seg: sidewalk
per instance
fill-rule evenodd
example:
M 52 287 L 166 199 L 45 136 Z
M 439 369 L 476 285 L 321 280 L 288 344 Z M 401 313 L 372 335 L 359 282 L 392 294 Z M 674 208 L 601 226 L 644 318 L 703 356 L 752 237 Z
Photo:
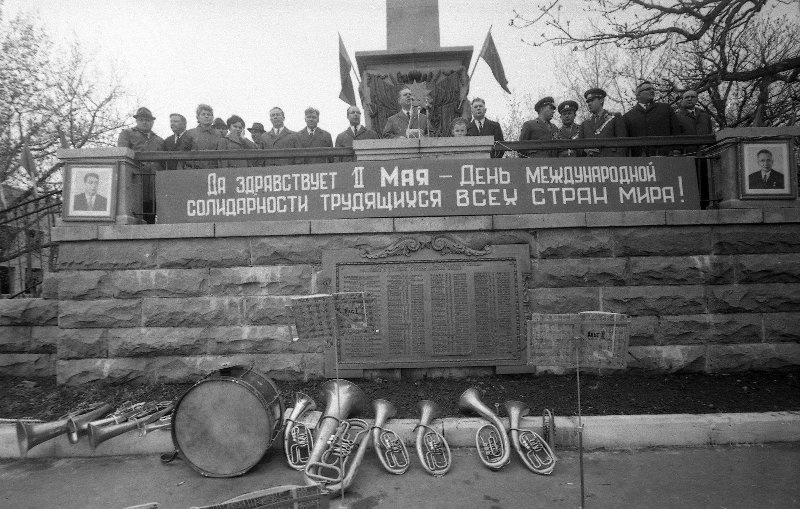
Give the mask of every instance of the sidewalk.
M 586 508 L 744 508 L 797 507 L 800 503 L 800 443 L 734 447 L 651 449 L 632 452 L 587 452 L 584 457 Z M 0 507 L 21 509 L 51 507 L 70 508 L 119 508 L 156 501 L 160 508 L 185 508 L 195 505 L 218 503 L 244 493 L 284 484 L 302 484 L 302 474 L 288 469 L 280 452 L 276 451 L 243 477 L 224 479 L 205 479 L 180 460 L 164 466 L 157 456 L 11 460 L 0 460 Z M 553 474 L 547 477 L 532 474 L 514 457 L 510 465 L 499 472 L 491 472 L 480 463 L 474 449 L 453 449 L 453 468 L 444 478 L 434 478 L 424 473 L 413 456 L 410 471 L 400 477 L 385 473 L 372 453 L 368 453 L 344 502 L 351 508 L 504 508 L 577 508 L 580 502 L 579 461 L 577 451 L 557 451 L 559 461 Z M 330 507 L 342 507 L 338 497 Z

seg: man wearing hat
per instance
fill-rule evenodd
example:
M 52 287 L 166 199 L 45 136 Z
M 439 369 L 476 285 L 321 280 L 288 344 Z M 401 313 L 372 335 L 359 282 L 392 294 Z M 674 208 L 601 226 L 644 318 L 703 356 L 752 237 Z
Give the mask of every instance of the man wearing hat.
M 650 81 L 643 81 L 636 89 L 637 105 L 623 115 L 623 117 L 629 137 L 659 136 L 666 137 L 680 134 L 680 124 L 674 111 L 668 104 L 655 102 L 655 87 Z M 631 155 L 635 157 L 678 155 L 680 151 L 671 146 L 639 147 L 631 147 Z
M 128 129 L 123 129 L 118 138 L 117 146 L 131 148 L 136 152 L 145 151 L 164 151 L 164 140 L 151 131 L 155 118 L 147 107 L 140 107 L 133 117 L 136 121 L 136 127 Z M 142 209 L 144 220 L 152 224 L 155 220 L 155 188 L 154 177 L 142 179 Z M 150 162 L 140 164 L 142 173 L 154 175 L 160 163 Z
M 543 98 L 536 103 L 534 108 L 538 115 L 536 119 L 530 120 L 524 123 L 521 130 L 519 141 L 538 140 L 546 141 L 555 139 L 558 129 L 551 121 L 554 115 L 556 109 L 554 99 L 548 96 Z M 550 150 L 529 150 L 520 153 L 528 157 L 555 157 L 556 151 Z
M 577 139 L 580 131 L 580 125 L 575 123 L 575 119 L 578 108 L 578 102 L 571 100 L 567 100 L 559 104 L 557 109 L 561 118 L 562 126 L 558 130 L 556 134 L 556 139 L 565 140 Z M 558 157 L 573 157 L 581 155 L 581 151 L 574 149 L 565 149 L 558 152 Z
M 243 140 L 249 145 L 253 145 L 249 148 L 258 149 L 259 147 L 259 143 L 265 131 L 263 124 L 259 122 L 254 122 L 251 128 L 246 128 L 251 135 L 252 141 L 245 139 Z M 250 161 L 250 166 L 265 166 L 265 160 L 254 160 Z
M 349 106 L 346 113 L 350 126 L 341 133 L 338 134 L 334 145 L 336 147 L 353 147 L 353 140 L 359 140 L 376 139 L 380 138 L 376 132 L 361 125 L 360 126 L 361 114 L 361 110 L 356 106 Z M 340 159 L 344 162 L 349 161 L 353 161 L 355 157 L 347 156 Z
M 590 114 L 580 127 L 578 139 L 615 138 L 628 136 L 622 116 L 618 113 L 611 113 L 604 109 L 604 101 L 607 94 L 602 88 L 591 88 L 584 93 L 585 101 Z M 585 149 L 585 154 L 590 157 L 594 156 L 605 157 L 626 156 L 628 151 L 624 148 L 606 147 Z

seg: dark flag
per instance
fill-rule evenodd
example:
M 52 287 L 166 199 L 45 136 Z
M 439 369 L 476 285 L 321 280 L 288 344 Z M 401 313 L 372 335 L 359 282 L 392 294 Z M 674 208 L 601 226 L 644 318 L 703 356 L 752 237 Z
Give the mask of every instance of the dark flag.
M 38 179 L 35 161 L 31 152 L 27 141 L 24 141 L 21 157 L 20 166 L 24 168 L 29 174 L 33 183 L 33 193 L 34 197 L 38 197 L 37 182 Z
M 341 84 L 341 90 L 339 98 L 353 107 L 357 105 L 355 95 L 353 83 L 350 74 L 350 72 L 353 66 L 345 48 L 341 35 L 339 33 L 339 61 Z
M 508 82 L 505 75 L 502 63 L 491 34 L 491 28 L 488 33 L 478 58 L 483 58 L 490 68 L 495 78 L 505 92 L 510 94 L 511 93 L 507 86 Z

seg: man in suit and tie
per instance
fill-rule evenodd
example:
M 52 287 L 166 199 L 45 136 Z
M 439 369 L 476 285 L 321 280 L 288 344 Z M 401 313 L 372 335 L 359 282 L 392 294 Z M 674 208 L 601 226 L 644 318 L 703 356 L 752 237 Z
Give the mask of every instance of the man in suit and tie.
M 174 151 L 179 152 L 192 150 L 192 140 L 190 136 L 187 136 L 187 120 L 182 114 L 174 113 L 169 115 L 170 121 L 170 128 L 174 134 L 164 140 L 164 151 Z M 184 163 L 177 161 L 166 161 L 166 167 L 169 171 L 184 167 Z
M 337 136 L 334 147 L 353 147 L 353 140 L 359 140 L 376 139 L 380 138 L 376 132 L 361 125 L 360 126 L 361 114 L 360 109 L 356 106 L 350 106 L 347 110 L 347 116 L 350 126 Z M 347 156 L 342 158 L 342 162 L 355 160 L 353 157 Z
M 411 89 L 406 87 L 400 90 L 398 94 L 398 103 L 402 109 L 399 112 L 388 118 L 386 123 L 382 131 L 382 138 L 418 138 L 434 131 L 431 126 L 426 115 L 420 112 L 420 108 L 413 105 L 413 95 Z
M 504 142 L 504 136 L 500 124 L 486 118 L 485 115 L 486 111 L 485 102 L 482 98 L 477 97 L 472 100 L 471 107 L 472 119 L 468 125 L 467 132 L 467 136 L 493 136 L 495 142 Z M 503 151 L 494 147 L 491 153 L 491 158 L 501 158 L 503 155 Z
M 270 110 L 269 116 L 272 128 L 264 133 L 257 142 L 258 147 L 262 149 L 280 149 L 297 148 L 297 143 L 294 134 L 294 132 L 285 127 L 284 123 L 285 117 L 283 110 L 279 107 L 275 107 Z M 274 159 L 266 161 L 265 165 L 283 165 L 292 164 L 292 159 L 287 158 L 285 159 Z
M 295 136 L 298 148 L 311 148 L 334 147 L 330 133 L 318 127 L 319 118 L 320 114 L 319 110 L 313 107 L 308 107 L 304 113 L 307 127 L 295 133 Z M 324 156 L 318 157 L 313 157 L 308 156 L 299 158 L 294 163 L 301 164 L 333 162 L 333 157 L 328 157 Z
M 73 208 L 74 211 L 94 211 L 105 212 L 108 205 L 107 198 L 97 193 L 99 185 L 99 174 L 92 172 L 87 172 L 84 177 L 84 192 L 74 197 Z
M 750 189 L 774 189 L 783 190 L 785 181 L 783 173 L 772 169 L 774 158 L 772 152 L 767 149 L 762 149 L 757 152 L 757 160 L 760 170 L 750 174 L 748 178 Z

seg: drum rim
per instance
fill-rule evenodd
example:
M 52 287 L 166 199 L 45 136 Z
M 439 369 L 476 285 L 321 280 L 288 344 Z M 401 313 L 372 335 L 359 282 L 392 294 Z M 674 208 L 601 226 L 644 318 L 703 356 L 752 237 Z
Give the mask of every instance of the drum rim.
M 272 434 L 263 454 L 254 462 L 241 470 L 231 473 L 220 474 L 208 471 L 198 466 L 188 458 L 181 448 L 176 435 L 175 419 L 180 405 L 184 398 L 196 387 L 203 383 L 211 381 L 228 381 L 239 384 L 255 395 L 271 420 L 269 403 L 261 392 L 256 389 L 252 384 L 242 378 L 213 373 L 198 381 L 183 393 L 176 403 L 171 414 L 173 424 L 171 428 L 172 441 L 176 451 L 189 465 L 193 469 L 205 477 L 223 478 L 228 477 L 234 477 L 242 475 L 262 461 L 274 443 L 276 437 L 280 432 L 284 412 L 282 400 L 280 398 L 281 393 L 277 386 L 271 379 L 249 369 L 245 374 L 251 372 L 265 379 L 276 394 L 275 401 L 279 406 L 280 415 L 273 426 Z

